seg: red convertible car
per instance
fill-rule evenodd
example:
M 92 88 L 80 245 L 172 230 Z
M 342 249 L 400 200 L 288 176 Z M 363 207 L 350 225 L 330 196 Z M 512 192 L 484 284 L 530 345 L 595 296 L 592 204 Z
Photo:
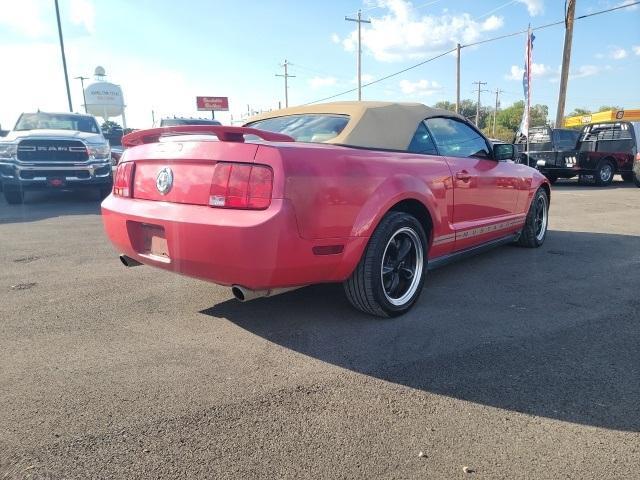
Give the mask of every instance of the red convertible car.
M 514 146 L 507 144 L 492 145 L 475 127 L 458 115 L 417 104 L 374 102 L 340 102 L 279 110 L 262 115 L 242 127 L 214 126 L 184 126 L 137 131 L 123 138 L 126 149 L 116 172 L 113 192 L 101 205 L 106 232 L 127 266 L 146 264 L 231 287 L 234 296 L 242 301 L 320 282 L 342 282 L 349 301 L 358 309 L 377 316 L 397 316 L 409 310 L 421 292 L 427 270 L 491 246 L 514 242 L 526 247 L 538 247 L 545 241 L 551 187 L 543 175 L 534 169 L 514 162 Z

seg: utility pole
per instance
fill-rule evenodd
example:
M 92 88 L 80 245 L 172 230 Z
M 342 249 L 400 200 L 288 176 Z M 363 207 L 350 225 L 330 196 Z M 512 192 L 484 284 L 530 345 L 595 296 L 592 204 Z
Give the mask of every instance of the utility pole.
M 59 9 L 58 0 L 55 0 L 55 7 L 59 37 L 63 67 L 65 79 L 69 110 L 71 112 L 73 112 L 73 109 L 71 96 L 66 62 L 62 31 L 60 17 Z
M 459 42 L 457 45 L 457 59 L 456 66 L 457 64 L 456 75 L 456 113 L 460 114 L 460 78 L 461 74 L 460 69 L 460 60 L 461 46 Z
M 565 13 L 565 33 L 562 65 L 558 103 L 555 128 L 562 128 L 564 115 L 567 88 L 571 54 L 574 19 L 575 14 L 576 0 L 567 0 L 567 10 Z
M 84 104 L 84 110 L 86 114 L 87 112 L 86 97 L 85 93 L 84 84 L 84 80 L 89 79 L 89 77 L 78 76 L 73 79 L 79 79 L 81 83 L 82 92 Z
M 480 99 L 481 93 L 485 90 L 481 90 L 481 86 L 488 84 L 486 83 L 488 82 L 477 81 L 472 83 L 478 86 L 477 95 L 477 108 L 475 122 L 476 127 L 478 127 L 479 123 L 480 107 Z
M 288 74 L 288 65 L 290 65 L 286 59 L 285 59 L 283 64 L 281 65 L 284 69 L 284 74 L 276 74 L 277 77 L 284 77 L 285 102 L 285 108 L 288 108 L 289 104 L 288 103 L 288 78 L 293 78 L 296 76 Z
M 361 101 L 362 97 L 361 92 L 362 85 L 361 84 L 361 58 L 362 54 L 361 41 L 361 24 L 366 23 L 370 24 L 372 22 L 369 20 L 363 20 L 361 14 L 360 8 L 357 13 L 357 18 L 350 18 L 345 15 L 345 20 L 348 21 L 357 22 L 358 41 L 357 54 L 357 72 L 358 94 L 358 101 Z
M 495 104 L 495 108 L 493 114 L 493 120 L 492 135 L 495 139 L 496 121 L 497 113 L 499 106 L 499 95 L 504 92 L 500 89 L 496 89 L 495 93 L 496 97 Z

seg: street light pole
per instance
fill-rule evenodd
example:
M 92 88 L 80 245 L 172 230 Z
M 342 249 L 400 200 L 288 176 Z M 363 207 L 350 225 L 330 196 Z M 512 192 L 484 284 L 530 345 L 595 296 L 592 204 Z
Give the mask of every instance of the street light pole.
M 84 80 L 89 79 L 89 77 L 78 76 L 73 79 L 79 79 L 81 82 L 82 91 L 84 106 L 83 104 L 85 113 L 89 113 L 87 111 L 86 98 L 84 86 Z
M 68 76 L 64 46 L 60 17 L 59 9 L 58 0 L 55 0 L 55 8 L 56 12 L 57 22 L 59 37 L 61 52 L 63 66 L 68 102 L 69 111 L 73 113 L 73 109 L 71 96 Z
M 357 72 L 358 94 L 358 101 L 361 101 L 362 97 L 361 92 L 362 85 L 361 84 L 361 58 L 362 54 L 361 41 L 361 23 L 371 23 L 371 20 L 363 20 L 361 14 L 360 8 L 357 13 L 357 19 L 346 17 L 345 15 L 345 20 L 348 21 L 357 22 L 358 26 L 357 29 L 358 33 L 357 60 Z

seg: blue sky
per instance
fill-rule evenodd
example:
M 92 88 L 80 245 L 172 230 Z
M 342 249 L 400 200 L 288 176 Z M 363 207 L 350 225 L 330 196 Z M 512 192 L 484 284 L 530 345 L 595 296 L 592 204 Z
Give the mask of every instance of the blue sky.
M 230 96 L 231 113 L 218 115 L 225 123 L 246 113 L 248 104 L 254 110 L 276 108 L 284 98 L 280 64 L 285 58 L 292 63 L 289 95 L 290 105 L 310 102 L 355 87 L 354 23 L 344 21 L 345 15 L 354 15 L 359 7 L 373 23 L 364 27 L 363 72 L 365 80 L 376 79 L 419 62 L 454 46 L 505 34 L 563 19 L 563 0 L 420 0 L 308 1 L 278 0 L 260 1 L 194 0 L 182 1 L 60 0 L 70 78 L 90 75 L 97 64 L 107 70 L 108 80 L 123 86 L 129 127 L 150 127 L 152 109 L 159 116 L 208 116 L 195 110 L 195 95 Z M 0 125 L 11 127 L 22 110 L 66 110 L 66 100 L 52 0 L 0 0 L 0 55 L 4 66 L 0 81 Z M 576 107 L 595 108 L 607 103 L 640 109 L 640 8 L 636 7 L 576 21 L 567 111 Z M 522 98 L 521 75 L 525 39 L 522 35 L 463 50 L 461 88 L 463 98 L 474 98 L 472 81 L 483 80 L 487 90 L 503 89 L 503 107 Z M 432 104 L 440 100 L 455 101 L 455 58 L 450 55 L 364 89 L 363 99 L 415 101 Z M 533 102 L 547 104 L 554 118 L 564 30 L 559 26 L 535 32 Z M 631 0 L 578 0 L 577 15 L 612 7 Z M 71 80 L 74 109 L 81 110 L 81 89 L 78 80 Z M 481 102 L 492 105 L 496 98 L 490 93 L 483 93 Z M 356 99 L 355 92 L 336 99 Z

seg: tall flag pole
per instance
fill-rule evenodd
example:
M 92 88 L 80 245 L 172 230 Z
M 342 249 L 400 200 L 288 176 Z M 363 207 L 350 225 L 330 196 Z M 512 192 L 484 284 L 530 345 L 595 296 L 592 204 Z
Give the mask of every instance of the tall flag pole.
M 520 127 L 521 134 L 526 135 L 526 147 L 528 153 L 529 147 L 529 138 L 530 116 L 531 96 L 532 56 L 533 42 L 535 38 L 529 25 L 527 33 L 527 40 L 525 50 L 525 57 L 523 77 L 523 86 L 525 102 L 525 107 Z

